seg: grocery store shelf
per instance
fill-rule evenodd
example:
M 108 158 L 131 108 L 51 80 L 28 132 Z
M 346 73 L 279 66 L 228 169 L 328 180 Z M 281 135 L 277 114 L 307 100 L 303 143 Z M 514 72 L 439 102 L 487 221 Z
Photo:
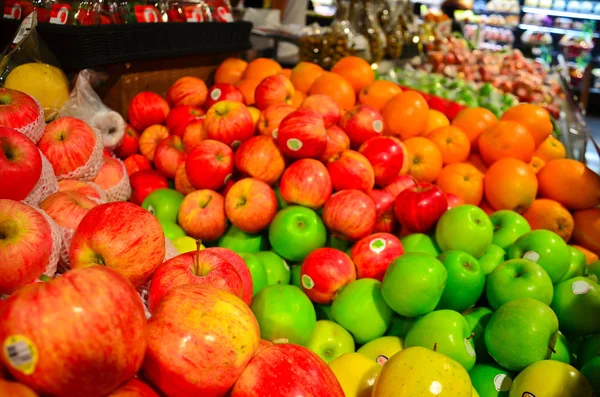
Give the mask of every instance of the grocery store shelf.
M 593 20 L 600 20 L 600 15 L 596 14 L 586 13 L 580 13 L 547 9 L 532 7 L 522 7 L 522 11 L 525 13 L 531 13 L 545 15 L 563 17 L 575 18 Z
M 535 25 L 523 24 L 519 24 L 519 28 L 523 30 L 531 30 L 558 34 L 577 33 L 582 33 L 582 31 L 578 30 L 567 29 L 548 27 Z M 600 37 L 600 34 L 594 33 L 592 37 L 596 38 Z
M 511 12 L 493 11 L 483 10 L 479 10 L 477 11 L 472 11 L 477 15 L 493 15 L 512 16 L 518 16 L 521 14 L 518 12 Z

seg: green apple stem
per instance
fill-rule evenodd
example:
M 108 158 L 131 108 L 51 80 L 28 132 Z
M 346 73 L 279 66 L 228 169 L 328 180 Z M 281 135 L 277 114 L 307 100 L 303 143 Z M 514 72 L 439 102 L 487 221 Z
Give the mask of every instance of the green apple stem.
M 434 343 L 433 350 L 435 353 L 437 350 L 437 343 Z
M 465 339 L 469 340 L 472 339 L 474 337 L 475 333 L 473 332 L 471 332 L 470 336 Z

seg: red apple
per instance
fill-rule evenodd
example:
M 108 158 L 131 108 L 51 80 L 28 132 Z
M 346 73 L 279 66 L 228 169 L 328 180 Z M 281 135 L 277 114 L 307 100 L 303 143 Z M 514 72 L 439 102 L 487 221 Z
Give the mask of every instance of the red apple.
M 27 137 L 21 133 L 9 128 L 0 127 L 0 199 L 24 200 L 36 185 L 40 177 L 42 169 L 42 160 L 40 152 L 33 142 Z
M 241 278 L 237 270 L 231 263 L 221 256 L 208 250 L 199 250 L 196 252 L 191 252 L 179 255 L 165 262 L 158 267 L 152 279 L 148 295 L 148 306 L 151 312 L 157 307 L 160 300 L 167 292 L 175 287 L 188 284 L 209 285 L 242 298 L 243 286 Z
M 185 130 L 188 125 L 193 121 L 202 117 L 205 113 L 202 109 L 198 107 L 182 105 L 173 108 L 169 113 L 166 119 L 166 126 L 171 134 L 177 136 L 182 137 Z
M 143 369 L 149 380 L 167 396 L 194 396 L 213 397 L 224 396 L 233 385 L 246 366 L 259 346 L 260 332 L 257 321 L 249 307 L 240 299 L 234 295 L 207 285 L 183 285 L 175 288 L 165 294 L 149 320 L 148 327 L 149 342 Z
M 135 173 L 130 176 L 130 182 L 132 189 L 131 201 L 136 204 L 141 205 L 143 201 L 149 194 L 155 190 L 168 187 L 168 182 L 166 176 L 155 170 L 150 169 L 148 170 L 142 170 Z
M 220 191 L 223 196 L 225 197 L 231 188 L 231 187 L 240 179 L 234 176 L 233 177 L 228 179 L 223 189 Z
M 154 162 L 156 169 L 162 173 L 170 179 L 174 178 L 177 169 L 179 165 L 185 162 L 187 155 L 185 151 L 182 139 L 178 136 L 170 136 L 159 142 L 154 155 Z
M 45 123 L 43 110 L 39 104 L 34 98 L 27 94 L 19 91 L 0 87 L 0 126 L 13 129 L 25 135 L 35 143 L 39 141 L 45 127 Z
M 97 206 L 98 203 L 79 193 L 72 191 L 58 192 L 49 196 L 40 203 L 40 208 L 50 216 L 54 220 L 56 224 L 62 227 L 74 230 L 77 228 L 82 218 L 87 214 L 89 210 Z
M 103 200 L 106 198 L 103 189 L 93 183 L 75 180 L 63 180 L 59 182 L 58 181 L 59 191 L 70 192 L 70 191 L 78 193 L 83 195 L 98 202 Z
M 336 125 L 332 125 L 331 127 L 327 128 L 327 144 L 324 153 L 320 156 L 320 160 L 325 163 L 329 162 L 333 158 L 337 156 L 346 150 L 350 149 L 350 141 L 347 135 L 341 128 Z
M 270 105 L 281 103 L 291 105 L 295 90 L 293 85 L 289 79 L 280 74 L 276 74 L 265 78 L 259 83 L 255 91 L 254 97 L 255 99 L 255 105 L 259 110 L 263 110 Z
M 359 105 L 356 106 L 345 114 L 340 121 L 340 126 L 346 133 L 350 139 L 352 148 L 357 148 L 371 138 L 378 136 L 384 129 L 383 118 L 379 112 L 373 107 L 366 105 Z
M 373 189 L 369 194 L 375 204 L 377 220 L 373 232 L 384 232 L 389 233 L 393 232 L 396 226 L 397 222 L 394 211 L 395 200 L 391 193 L 381 190 Z
M 196 189 L 189 181 L 185 168 L 185 162 L 178 167 L 175 177 L 174 182 L 175 189 L 185 195 L 189 194 L 195 191 Z
M 241 144 L 235 153 L 234 159 L 236 168 L 242 173 L 271 185 L 278 181 L 285 169 L 285 159 L 277 143 L 273 138 L 261 135 L 253 137 Z
M 128 176 L 130 176 L 139 171 L 152 169 L 152 163 L 147 158 L 140 154 L 136 153 L 126 158 L 124 162 Z
M 369 139 L 362 144 L 359 149 L 359 153 L 365 156 L 372 166 L 375 174 L 375 184 L 379 186 L 384 187 L 393 182 L 402 170 L 406 159 L 404 145 L 397 138 L 386 136 L 378 136 Z
M 140 152 L 143 155 L 151 161 L 154 161 L 155 152 L 158 145 L 161 141 L 169 136 L 169 132 L 167 128 L 161 125 L 152 125 L 144 130 L 139 140 Z
M 117 389 L 111 392 L 107 397 L 160 397 L 152 388 L 143 382 L 136 378 L 132 378 L 124 384 Z
M 332 182 L 327 168 L 319 161 L 312 159 L 301 159 L 290 165 L 284 172 L 280 182 L 280 189 L 282 197 L 286 202 L 305 206 L 313 209 L 317 209 L 322 207 L 332 194 Z
M 206 133 L 204 129 L 204 125 L 205 117 L 203 116 L 193 121 L 188 124 L 184 130 L 182 138 L 185 149 L 188 153 L 192 150 L 194 146 L 198 145 L 202 141 L 208 139 Z
M 404 253 L 403 247 L 399 239 L 394 235 L 387 233 L 374 233 L 358 241 L 351 249 L 351 255 L 357 270 L 357 274 L 358 278 L 373 278 L 382 281 L 385 273 L 392 261 Z
M 253 285 L 252 276 L 248 267 L 244 259 L 235 252 L 229 249 L 220 247 L 212 247 L 206 249 L 223 257 L 236 268 L 241 278 L 243 286 L 243 291 L 242 300 L 249 305 L 251 304 L 253 296 Z
M 121 161 L 110 156 L 103 156 L 103 164 L 98 174 L 94 180 L 94 182 L 107 192 L 109 201 L 120 201 L 127 200 L 130 194 L 129 179 L 123 164 Z M 127 178 L 126 186 L 118 190 L 126 190 L 121 192 L 111 191 L 114 187 L 115 190 L 124 183 L 124 178 Z
M 356 190 L 343 190 L 332 195 L 326 203 L 323 209 L 322 219 L 327 227 L 336 237 L 347 240 L 354 241 L 358 240 L 370 234 L 376 222 L 376 214 L 375 205 L 370 197 L 362 191 Z
M 222 195 L 212 190 L 205 189 L 195 191 L 187 195 L 181 203 L 178 214 L 178 223 L 183 228 L 187 235 L 203 241 L 215 241 L 227 230 L 227 221 L 225 215 L 225 201 Z
M 277 139 L 283 153 L 293 158 L 306 158 L 308 157 L 317 158 L 322 155 L 325 150 L 327 143 L 327 132 L 324 126 L 321 116 L 312 110 L 308 109 L 300 109 L 291 113 L 282 120 L 278 129 Z
M 374 172 L 373 168 L 365 156 L 353 150 L 346 150 L 336 157 L 334 157 L 328 162 L 327 167 L 330 174 L 334 190 L 339 191 L 349 189 L 353 189 L 360 190 L 367 193 L 374 187 Z
M 254 357 L 240 375 L 231 391 L 231 397 L 264 397 L 313 396 L 344 397 L 344 393 L 334 373 L 321 358 L 309 350 L 301 346 L 292 344 L 275 344 L 264 349 Z M 273 385 L 277 385 L 275 390 Z
M 222 188 L 230 177 L 233 171 L 233 151 L 229 146 L 221 142 L 213 140 L 204 140 L 192 149 L 185 162 L 187 176 L 191 184 L 198 189 L 203 189 L 218 190 Z
M 114 203 L 102 204 L 90 210 L 83 218 L 73 236 L 69 256 L 72 268 L 87 267 L 100 264 L 114 269 L 125 276 L 135 287 L 140 287 L 150 279 L 155 270 L 163 261 L 165 257 L 165 239 L 163 231 L 159 222 L 152 214 L 137 205 L 126 202 L 116 202 Z
M 267 227 L 275 215 L 278 208 L 276 196 L 272 188 L 267 184 L 255 178 L 245 178 L 235 183 L 227 193 L 225 200 L 225 209 L 227 217 L 234 225 L 243 231 L 249 233 L 258 233 Z
M 238 102 L 244 104 L 244 99 L 243 95 L 240 90 L 231 84 L 222 83 L 213 85 L 208 91 L 208 93 L 204 107 L 205 109 L 209 109 L 216 103 L 222 101 L 231 101 Z
M 55 173 L 60 178 L 68 175 L 79 168 L 85 166 L 90 160 L 99 162 L 103 152 L 93 152 L 98 138 L 95 132 L 84 122 L 78 119 L 71 117 L 63 117 L 54 121 L 47 125 L 43 135 L 38 144 L 39 148 L 52 165 Z
M 243 103 L 226 100 L 217 103 L 209 109 L 206 115 L 204 123 L 204 127 L 207 138 L 220 141 L 235 148 L 241 143 L 254 135 L 254 123 L 251 114 Z
M 300 109 L 310 109 L 321 115 L 326 129 L 327 128 L 338 124 L 341 118 L 341 110 L 338 104 L 330 96 L 326 95 L 317 94 L 308 96 L 301 104 Z
M 320 248 L 311 252 L 304 260 L 301 266 L 300 273 L 300 278 L 302 287 L 307 296 L 315 303 L 324 304 L 330 304 L 341 289 L 346 285 L 357 279 L 357 274 L 355 266 L 349 256 L 345 253 L 336 249 L 330 248 Z
M 169 104 L 159 95 L 153 92 L 143 91 L 134 96 L 129 105 L 128 112 L 129 121 L 137 131 L 144 131 L 148 126 L 164 123 L 170 110 Z
M 284 103 L 277 103 L 268 106 L 261 112 L 257 124 L 258 132 L 262 135 L 268 136 L 277 139 L 279 126 L 281 122 L 286 116 L 295 111 L 293 107 Z
M 166 96 L 167 101 L 171 107 L 182 106 L 187 106 L 202 107 L 207 99 L 207 87 L 203 80 L 196 77 L 186 76 L 178 79 L 168 90 Z
M 1 378 L 0 376 L 0 396 L 21 397 L 38 397 L 38 394 L 36 393 L 30 388 L 21 383 L 9 381 Z
M 448 209 L 454 208 L 454 207 L 465 204 L 463 199 L 451 193 L 445 193 L 448 204 Z
M 48 282 L 36 283 L 14 293 L 0 305 L 0 339 L 4 344 L 4 351 L 16 353 L 11 359 L 7 354 L 0 355 L 0 361 L 16 379 L 43 395 L 83 397 L 88 396 L 104 396 L 135 375 L 142 365 L 147 344 L 146 320 L 141 299 L 134 287 L 122 276 L 112 269 L 102 266 L 93 266 L 88 268 L 72 270 Z M 16 367 L 15 362 L 24 362 L 29 365 Z M 49 332 L 53 329 L 61 332 Z
M 383 188 L 383 190 L 391 194 L 395 199 L 401 192 L 407 188 L 416 186 L 416 180 L 411 176 L 407 174 L 401 174 L 396 177 L 390 184 Z
M 419 182 L 416 186 L 407 188 L 398 195 L 395 202 L 395 210 L 396 216 L 402 226 L 413 232 L 423 233 L 432 228 L 440 217 L 448 208 L 448 203 L 445 195 L 441 188 L 435 185 L 424 182 Z
M 115 153 L 119 158 L 124 159 L 134 154 L 138 153 L 139 147 L 139 140 L 140 136 L 138 132 L 134 128 L 131 124 L 127 124 L 125 128 L 125 133 L 121 145 L 115 149 Z
M 34 281 L 44 272 L 49 261 L 53 246 L 52 231 L 48 222 L 41 213 L 29 206 L 18 201 L 0 199 L 0 275 L 0 295 L 9 294 Z

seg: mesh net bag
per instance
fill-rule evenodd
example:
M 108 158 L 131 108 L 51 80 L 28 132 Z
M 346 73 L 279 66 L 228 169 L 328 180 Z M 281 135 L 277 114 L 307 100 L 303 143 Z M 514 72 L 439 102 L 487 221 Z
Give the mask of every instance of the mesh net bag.
M 70 264 L 69 255 L 70 248 L 72 240 L 75 230 L 68 228 L 59 226 L 61 233 L 62 245 L 61 243 L 60 255 L 58 265 L 58 273 L 64 273 L 71 268 Z
M 125 166 L 123 161 L 113 156 L 116 161 L 118 161 L 123 171 L 123 178 L 115 185 L 106 190 L 106 202 L 124 201 L 128 200 L 132 193 L 132 189 L 130 183 L 129 177 Z M 97 187 L 101 188 L 100 186 Z
M 42 214 L 49 224 L 52 232 L 52 237 L 53 243 L 52 248 L 52 252 L 50 256 L 49 261 L 46 267 L 46 270 L 43 274 L 49 277 L 53 277 L 57 271 L 57 267 L 59 259 L 61 254 L 62 244 L 62 237 L 61 228 L 42 210 L 35 206 L 31 206 L 35 209 Z
M 86 164 L 66 174 L 61 175 L 57 175 L 58 180 L 73 179 L 84 181 L 90 181 L 94 179 L 98 173 L 103 163 L 102 157 L 104 148 L 103 145 L 102 140 L 96 131 L 96 142 L 92 153 Z
M 38 207 L 41 202 L 47 197 L 59 191 L 58 181 L 54 173 L 53 167 L 46 157 L 40 152 L 42 160 L 42 169 L 40 177 L 37 183 L 27 197 L 22 201 L 31 206 Z
M 102 204 L 107 202 L 107 196 L 106 192 L 102 187 L 95 183 L 90 181 L 84 182 L 86 181 L 67 180 L 63 180 L 58 183 L 59 191 L 74 191 L 82 194 L 98 204 Z M 79 183 L 83 183 L 89 186 L 96 194 L 93 194 L 85 189 L 78 186 L 65 186 L 64 184 L 72 181 Z
M 44 116 L 44 111 L 38 101 L 34 99 L 39 109 L 39 113 L 37 119 L 28 124 L 14 129 L 20 132 L 29 138 L 35 143 L 39 142 L 44 132 L 46 126 Z
M 90 199 L 98 203 L 99 204 L 107 203 L 108 201 L 107 196 L 107 192 L 101 187 L 95 183 L 93 182 L 85 182 L 94 188 L 98 193 L 100 197 L 98 198 L 94 197 L 90 197 Z

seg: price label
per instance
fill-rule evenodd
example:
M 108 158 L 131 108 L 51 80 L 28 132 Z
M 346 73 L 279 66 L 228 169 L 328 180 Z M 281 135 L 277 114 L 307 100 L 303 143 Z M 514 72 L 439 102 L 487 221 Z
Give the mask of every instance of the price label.
M 153 6 L 135 5 L 134 10 L 136 17 L 137 23 L 159 23 L 159 13 L 156 7 Z
M 217 6 L 215 12 L 217 21 L 222 22 L 233 22 L 233 18 L 228 8 L 224 6 Z
M 53 24 L 65 25 L 67 23 L 69 14 L 71 8 L 69 4 L 63 4 L 57 3 L 52 5 L 49 22 Z

